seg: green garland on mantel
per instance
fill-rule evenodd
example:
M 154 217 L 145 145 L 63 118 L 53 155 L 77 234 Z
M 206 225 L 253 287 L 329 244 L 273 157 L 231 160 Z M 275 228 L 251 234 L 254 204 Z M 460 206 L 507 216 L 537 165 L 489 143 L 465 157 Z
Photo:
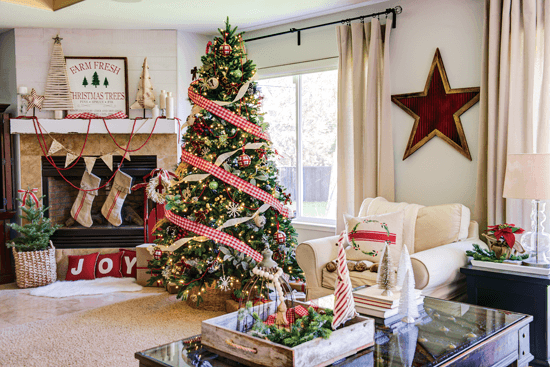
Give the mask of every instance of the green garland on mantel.
M 467 256 L 472 256 L 475 260 L 493 262 L 497 263 L 501 263 L 506 260 L 519 261 L 527 259 L 530 255 L 526 254 L 515 256 L 512 255 L 508 260 L 504 254 L 499 258 L 497 258 L 495 252 L 491 250 L 487 251 L 483 249 L 477 244 L 473 244 L 474 252 L 470 250 L 466 251 Z

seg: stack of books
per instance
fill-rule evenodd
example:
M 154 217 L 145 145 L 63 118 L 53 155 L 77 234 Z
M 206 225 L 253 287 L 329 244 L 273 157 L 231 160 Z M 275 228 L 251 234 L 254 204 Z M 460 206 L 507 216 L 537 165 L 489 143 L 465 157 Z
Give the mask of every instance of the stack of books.
M 399 301 L 401 294 L 401 292 L 397 290 L 392 290 L 393 294 L 390 296 L 386 296 L 382 295 L 383 290 L 374 285 L 370 287 L 360 289 L 353 292 L 354 299 L 357 312 L 371 316 L 384 319 L 389 318 L 398 314 Z M 415 289 L 414 291 L 416 296 L 417 304 L 422 308 L 424 297 L 419 290 Z

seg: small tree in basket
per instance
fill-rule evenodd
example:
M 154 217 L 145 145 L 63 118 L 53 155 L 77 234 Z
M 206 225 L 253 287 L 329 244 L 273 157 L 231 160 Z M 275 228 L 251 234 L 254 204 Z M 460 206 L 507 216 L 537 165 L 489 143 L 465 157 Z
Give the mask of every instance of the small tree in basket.
M 17 198 L 18 201 L 23 204 L 21 208 L 23 212 L 22 218 L 29 222 L 21 226 L 14 222 L 7 225 L 21 234 L 21 236 L 14 239 L 11 243 L 7 244 L 8 247 L 13 247 L 21 252 L 36 251 L 47 250 L 50 238 L 53 234 L 62 225 L 52 225 L 50 219 L 43 216 L 48 207 L 38 207 L 30 195 L 26 197 L 26 203 L 21 199 Z M 42 199 L 45 196 L 41 196 L 38 200 Z

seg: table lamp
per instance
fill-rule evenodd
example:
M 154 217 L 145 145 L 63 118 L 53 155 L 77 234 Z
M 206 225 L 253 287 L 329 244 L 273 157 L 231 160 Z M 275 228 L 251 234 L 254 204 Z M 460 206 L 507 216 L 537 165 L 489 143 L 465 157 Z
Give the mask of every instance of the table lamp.
M 550 199 L 550 154 L 508 154 L 503 193 L 503 197 L 507 198 L 524 199 L 532 199 L 531 232 L 525 232 L 521 238 L 521 244 L 526 250 L 530 252 L 530 257 L 523 262 L 524 265 L 550 268 L 550 262 L 545 254 L 550 250 L 550 235 L 544 232 L 543 222 L 547 219 L 544 213 L 546 204 L 543 200 Z

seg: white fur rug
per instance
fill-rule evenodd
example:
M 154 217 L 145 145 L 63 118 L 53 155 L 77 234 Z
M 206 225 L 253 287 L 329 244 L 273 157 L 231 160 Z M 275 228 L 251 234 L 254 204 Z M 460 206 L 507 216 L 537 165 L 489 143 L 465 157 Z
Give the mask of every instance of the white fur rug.
M 135 282 L 136 278 L 125 278 L 105 277 L 92 280 L 64 281 L 57 281 L 51 284 L 31 290 L 29 295 L 55 298 L 59 298 L 75 296 L 105 294 L 115 292 L 130 292 L 139 291 L 143 288 Z

